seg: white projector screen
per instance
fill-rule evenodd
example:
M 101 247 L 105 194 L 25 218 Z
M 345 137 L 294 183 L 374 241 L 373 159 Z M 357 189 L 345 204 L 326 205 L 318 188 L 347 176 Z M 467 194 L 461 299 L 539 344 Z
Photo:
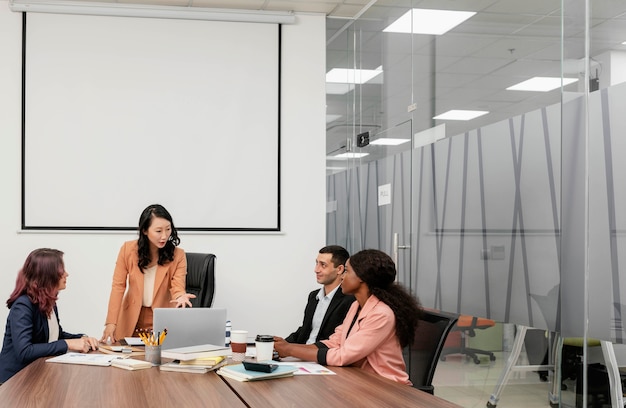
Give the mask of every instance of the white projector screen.
M 142 209 L 153 203 L 163 204 L 171 213 L 177 228 L 185 230 L 280 231 L 279 154 L 280 28 L 278 24 L 244 23 L 28 13 L 25 23 L 22 229 L 135 229 Z

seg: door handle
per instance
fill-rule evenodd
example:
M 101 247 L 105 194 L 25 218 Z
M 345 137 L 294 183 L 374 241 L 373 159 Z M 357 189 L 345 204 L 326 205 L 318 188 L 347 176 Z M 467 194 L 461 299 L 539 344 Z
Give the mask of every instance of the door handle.
M 410 249 L 410 245 L 399 245 L 399 234 L 394 232 L 393 237 L 393 250 L 392 248 L 393 254 L 393 259 L 397 269 L 398 261 L 398 254 L 399 250 L 403 250 Z

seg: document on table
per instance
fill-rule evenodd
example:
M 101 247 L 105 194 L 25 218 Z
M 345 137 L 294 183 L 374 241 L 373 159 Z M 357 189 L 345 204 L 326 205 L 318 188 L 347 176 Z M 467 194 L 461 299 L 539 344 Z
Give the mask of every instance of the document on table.
M 109 354 L 89 354 L 73 352 L 69 352 L 52 358 L 47 359 L 46 362 L 61 363 L 78 364 L 89 365 L 106 366 L 110 366 L 112 360 L 119 358 L 118 356 Z
M 284 365 L 288 365 L 292 366 L 297 367 L 297 371 L 294 372 L 294 375 L 337 375 L 326 367 L 317 363 L 312 362 L 292 361 L 287 362 L 272 362 L 273 364 Z

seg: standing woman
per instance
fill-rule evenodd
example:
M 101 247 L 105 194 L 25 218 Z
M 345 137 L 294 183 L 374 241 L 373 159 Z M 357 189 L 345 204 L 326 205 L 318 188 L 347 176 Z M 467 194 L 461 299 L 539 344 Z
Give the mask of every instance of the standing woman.
M 14 290 L 7 301 L 7 305 L 10 310 L 7 319 L 2 350 L 0 354 L 0 384 L 6 381 L 23 368 L 40 357 L 59 355 L 69 351 L 86 352 L 98 349 L 98 342 L 96 338 L 64 332 L 60 325 L 57 306 L 58 293 L 66 288 L 68 274 L 65 270 L 62 251 L 44 248 L 32 251 L 28 256 L 22 268 L 18 273 Z
M 170 213 L 162 206 L 155 204 L 147 207 L 140 216 L 138 230 L 139 239 L 124 243 L 119 252 L 114 272 L 104 332 L 101 341 L 110 340 L 114 342 L 125 337 L 136 336 L 139 330 L 153 330 L 153 308 L 180 307 L 192 306 L 190 300 L 196 295 L 186 293 L 186 257 L 184 251 L 178 247 L 180 241 Z
M 281 338 L 275 337 L 275 348 L 281 356 L 293 356 L 306 361 L 316 361 L 320 364 L 334 366 L 356 366 L 403 384 L 411 385 L 402 354 L 403 347 L 412 344 L 421 312 L 420 302 L 395 281 L 396 273 L 395 264 L 389 256 L 381 251 L 369 249 L 358 252 L 348 259 L 341 287 L 344 294 L 351 294 L 356 298 L 342 323 L 330 338 L 311 345 L 304 345 L 288 343 Z

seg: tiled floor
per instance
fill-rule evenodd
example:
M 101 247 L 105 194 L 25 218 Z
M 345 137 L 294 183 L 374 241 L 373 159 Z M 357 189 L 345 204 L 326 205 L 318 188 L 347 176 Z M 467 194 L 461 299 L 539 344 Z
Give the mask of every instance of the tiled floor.
M 507 353 L 496 352 L 496 359 L 493 363 L 484 358 L 478 366 L 472 360 L 468 361 L 459 355 L 448 355 L 446 360 L 438 363 L 433 384 L 435 388 L 435 395 L 456 403 L 465 408 L 486 407 L 490 397 L 494 392 L 508 355 Z M 498 400 L 497 407 L 506 408 L 529 408 L 550 407 L 549 398 L 550 382 L 541 382 L 536 372 L 513 371 Z M 562 396 L 563 407 L 571 407 L 575 406 L 574 384 L 570 384 L 567 391 L 563 391 Z M 525 356 L 521 355 L 518 364 L 524 364 Z

